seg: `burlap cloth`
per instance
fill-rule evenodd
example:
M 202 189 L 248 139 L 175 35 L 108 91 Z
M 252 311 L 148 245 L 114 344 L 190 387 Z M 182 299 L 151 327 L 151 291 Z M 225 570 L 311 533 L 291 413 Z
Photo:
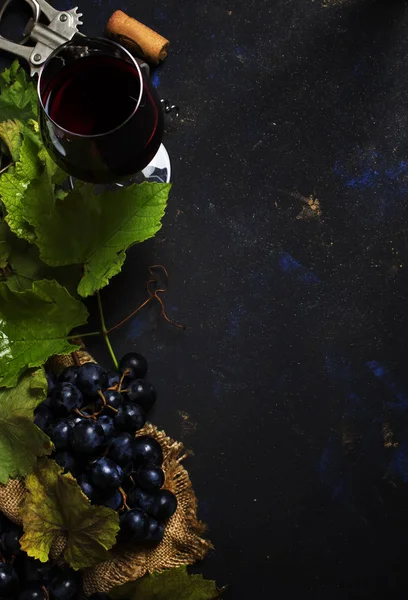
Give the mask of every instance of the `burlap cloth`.
M 181 442 L 174 441 L 150 423 L 136 434 L 153 436 L 161 445 L 164 458 L 163 467 L 165 478 L 164 488 L 171 490 L 176 495 L 178 502 L 177 510 L 167 524 L 163 539 L 157 546 L 133 551 L 129 551 L 117 546 L 111 550 L 111 559 L 83 571 L 84 591 L 87 595 L 97 592 L 106 592 L 115 586 L 137 579 L 147 573 L 156 572 L 169 568 L 191 564 L 204 557 L 212 546 L 210 542 L 201 537 L 205 530 L 205 525 L 197 519 L 197 502 L 188 473 L 181 463 L 187 455 Z M 24 480 L 9 480 L 5 486 L 0 484 L 0 510 L 15 523 L 22 524 L 21 509 L 26 493 Z M 62 534 L 55 539 L 49 556 L 57 561 L 65 549 L 66 539 Z M 74 364 L 72 357 L 54 357 L 50 365 L 57 373 L 66 366 Z M 76 354 L 76 360 L 82 363 L 94 360 L 85 352 L 81 351 Z

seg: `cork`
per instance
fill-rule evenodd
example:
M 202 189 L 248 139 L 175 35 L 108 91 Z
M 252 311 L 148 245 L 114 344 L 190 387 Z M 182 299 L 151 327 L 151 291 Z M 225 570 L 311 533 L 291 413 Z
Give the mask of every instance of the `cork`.
M 108 22 L 106 29 L 109 36 L 148 62 L 156 65 L 166 57 L 170 42 L 165 38 L 145 25 L 135 19 L 130 17 L 120 9 L 113 13 Z

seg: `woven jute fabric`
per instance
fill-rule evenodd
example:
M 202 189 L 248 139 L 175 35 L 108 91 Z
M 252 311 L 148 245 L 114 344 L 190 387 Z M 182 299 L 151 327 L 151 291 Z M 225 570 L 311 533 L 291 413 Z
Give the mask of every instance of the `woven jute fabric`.
M 136 550 L 130 550 L 118 545 L 111 550 L 110 559 L 83 571 L 84 591 L 87 596 L 95 592 L 107 592 L 113 587 L 139 578 L 147 573 L 156 572 L 169 568 L 191 564 L 204 557 L 212 546 L 210 542 L 202 537 L 206 526 L 197 519 L 197 500 L 188 474 L 181 462 L 187 457 L 183 444 L 172 439 L 151 424 L 147 424 L 136 435 L 148 435 L 156 439 L 161 445 L 164 459 L 163 468 L 165 475 L 164 488 L 170 490 L 176 495 L 178 503 L 177 510 L 167 524 L 163 539 L 157 546 L 147 547 L 142 545 Z M 23 480 L 9 480 L 6 486 L 0 484 L 0 510 L 15 523 L 22 524 L 21 509 L 26 493 Z M 55 538 L 49 556 L 55 560 L 61 560 L 67 541 L 65 535 L 61 534 Z M 54 357 L 53 367 L 57 373 L 63 368 L 74 364 L 72 357 Z M 94 360 L 85 351 L 78 357 L 80 364 Z

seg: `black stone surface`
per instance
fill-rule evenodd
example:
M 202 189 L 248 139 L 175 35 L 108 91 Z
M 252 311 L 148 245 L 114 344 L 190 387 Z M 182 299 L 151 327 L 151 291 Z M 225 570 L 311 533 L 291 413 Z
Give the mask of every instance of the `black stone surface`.
M 112 336 L 118 356 L 134 348 L 149 357 L 151 381 L 158 387 L 159 399 L 152 420 L 196 453 L 187 463 L 199 499 L 200 517 L 207 522 L 215 549 L 195 570 L 230 586 L 225 599 L 303 598 L 314 600 L 354 598 L 404 598 L 407 588 L 408 374 L 407 370 L 408 74 L 408 4 L 403 1 L 358 0 L 324 4 L 322 0 L 228 0 L 124 2 L 81 0 L 86 33 L 99 36 L 113 10 L 120 8 L 171 38 L 171 55 L 152 77 L 161 95 L 182 106 L 179 121 L 168 121 L 165 143 L 173 159 L 174 185 L 163 228 L 155 239 L 131 250 L 123 271 L 102 294 L 109 325 L 115 324 L 143 300 L 148 264 L 163 263 L 171 274 L 166 303 L 168 315 L 188 326 L 182 333 L 159 318 L 158 306 L 147 308 Z M 105 365 L 110 361 L 101 343 L 89 347 Z M 56 7 L 70 8 L 58 0 Z

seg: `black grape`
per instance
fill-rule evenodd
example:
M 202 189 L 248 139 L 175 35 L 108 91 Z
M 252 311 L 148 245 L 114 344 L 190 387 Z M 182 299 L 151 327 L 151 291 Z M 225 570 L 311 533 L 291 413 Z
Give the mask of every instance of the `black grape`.
M 163 463 L 163 454 L 159 442 L 150 436 L 137 436 L 134 441 L 132 448 L 134 465 L 136 470 L 139 466 L 144 466 L 148 464 L 159 466 Z
M 76 382 L 78 374 L 79 368 L 76 366 L 69 366 L 64 369 L 61 373 L 58 378 L 59 382 L 65 382 L 70 383 L 76 386 Z
M 48 433 L 57 451 L 58 450 L 65 450 L 69 448 L 71 431 L 75 423 L 70 419 L 66 418 L 58 421 L 54 426 L 49 429 Z
M 90 419 L 85 419 L 74 426 L 71 431 L 71 449 L 78 454 L 85 454 L 89 455 L 94 454 L 103 447 L 105 440 L 104 430 L 98 422 Z
M 39 582 L 48 582 L 49 579 L 52 572 L 51 565 L 49 562 L 45 563 L 30 557 L 24 555 L 24 559 L 22 562 L 21 573 L 19 570 L 20 578 L 28 583 Z
M 108 455 L 113 461 L 121 466 L 126 468 L 132 463 L 132 458 L 133 436 L 127 433 L 121 433 L 114 438 L 110 443 L 108 450 Z
M 155 495 L 152 505 L 148 513 L 159 521 L 167 521 L 175 512 L 177 508 L 177 498 L 171 491 L 167 490 L 159 490 Z
M 134 542 L 143 540 L 148 535 L 148 523 L 149 517 L 141 510 L 136 508 L 129 510 L 120 517 L 120 528 L 123 538 L 129 541 Z
M 120 392 L 113 390 L 105 390 L 103 393 L 106 403 L 106 407 L 105 412 L 111 416 L 115 413 L 108 407 L 111 407 L 117 410 L 123 405 L 124 401 L 122 394 Z
M 47 383 L 48 387 L 48 394 L 50 394 L 55 386 L 56 384 L 56 379 L 54 374 L 50 372 L 47 371 L 46 374 Z
M 50 424 L 54 421 L 54 416 L 50 408 L 42 404 L 35 410 L 35 414 L 34 421 L 35 425 L 45 432 Z
M 120 487 L 123 477 L 123 470 L 109 458 L 105 457 L 101 457 L 90 464 L 89 475 L 91 483 L 102 490 L 116 488 Z
M 115 430 L 114 421 L 112 417 L 108 415 L 100 415 L 97 420 L 103 429 L 104 430 L 106 442 L 110 440 L 113 436 L 115 432 Z
M 105 387 L 110 388 L 115 387 L 119 385 L 121 376 L 119 372 L 113 371 L 109 371 L 107 374 L 107 386 Z
M 129 507 L 134 508 L 139 508 L 145 512 L 150 514 L 153 508 L 155 497 L 153 494 L 141 489 L 142 488 L 134 487 L 128 491 L 127 496 L 127 503 Z
M 137 482 L 143 489 L 148 490 L 158 490 L 163 486 L 165 478 L 164 473 L 161 468 L 155 466 L 151 466 L 147 465 L 149 466 L 140 467 L 136 473 L 136 478 Z
M 156 401 L 157 397 L 155 389 L 151 383 L 145 380 L 141 379 L 137 379 L 130 382 L 127 387 L 126 395 L 126 399 L 131 402 L 134 402 L 141 406 L 146 412 L 150 410 Z
M 120 491 L 118 489 L 110 495 L 99 495 L 97 494 L 93 500 L 94 504 L 105 506 L 113 510 L 118 511 L 122 507 L 123 503 L 123 497 Z
M 160 542 L 163 538 L 164 534 L 164 529 L 165 529 L 163 524 L 158 522 L 155 518 L 148 517 L 148 529 L 146 537 L 146 541 L 153 542 L 151 543 L 156 543 Z
M 18 596 L 18 600 L 47 600 L 47 594 L 44 587 L 41 583 L 33 583 L 25 588 Z
M 69 452 L 65 450 L 62 450 L 55 453 L 54 460 L 63 468 L 65 473 L 68 472 L 75 473 L 75 459 L 73 455 Z
M 17 555 L 20 550 L 20 545 L 19 540 L 23 533 L 22 529 L 16 525 L 13 524 L 9 529 L 1 534 L 1 548 L 2 554 L 4 558 L 9 559 Z M 0 595 L 1 598 L 1 592 Z
M 92 501 L 96 498 L 96 494 L 95 489 L 92 483 L 91 482 L 88 474 L 82 473 L 77 478 L 77 482 L 78 484 L 81 488 L 84 494 Z
M 145 357 L 135 352 L 131 352 L 124 355 L 121 359 L 119 363 L 119 369 L 122 374 L 127 370 L 126 376 L 131 379 L 142 378 L 146 375 L 148 369 L 148 365 Z
M 76 574 L 70 571 L 66 572 L 63 572 L 57 575 L 53 580 L 49 587 L 49 591 L 50 595 L 53 600 L 70 600 L 76 596 L 79 591 L 80 587 L 80 580 Z
M 11 566 L 4 563 L 0 561 L 0 597 L 4 598 L 8 598 L 16 594 L 18 589 L 18 579 L 17 575 L 15 571 Z
M 71 383 L 58 383 L 55 387 L 52 393 L 51 400 L 51 407 L 54 413 L 60 415 L 68 415 L 73 409 L 82 407 L 83 398 L 79 389 Z
M 146 420 L 144 412 L 142 408 L 138 405 L 133 403 L 129 403 L 120 408 L 114 419 L 115 425 L 120 431 L 124 431 L 132 434 L 143 427 Z
M 90 397 L 95 397 L 98 395 L 98 391 L 106 389 L 107 381 L 107 375 L 105 370 L 99 365 L 92 363 L 86 363 L 79 368 L 76 384 L 83 394 Z

